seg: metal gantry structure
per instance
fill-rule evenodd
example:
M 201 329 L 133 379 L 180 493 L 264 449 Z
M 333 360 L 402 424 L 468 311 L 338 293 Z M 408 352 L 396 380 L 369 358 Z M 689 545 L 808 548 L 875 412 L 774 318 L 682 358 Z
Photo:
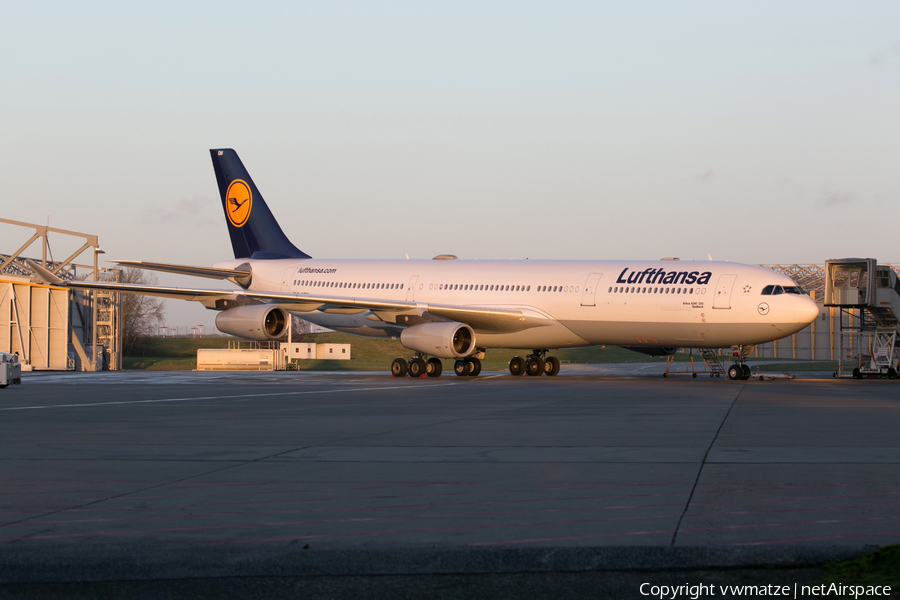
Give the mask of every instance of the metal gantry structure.
M 73 370 L 95 371 L 121 368 L 121 343 L 122 327 L 118 294 L 106 291 L 82 292 L 46 283 L 29 267 L 28 262 L 36 263 L 62 280 L 118 281 L 120 273 L 118 269 L 103 269 L 99 267 L 99 256 L 105 252 L 99 246 L 98 236 L 70 230 L 0 218 L 0 224 L 32 230 L 32 235 L 12 254 L 0 254 L 0 351 L 18 354 L 24 369 Z M 67 240 L 75 238 L 81 245 L 63 260 L 53 260 L 49 235 Z M 93 264 L 81 264 L 74 262 L 86 251 L 91 251 Z M 40 240 L 40 258 L 23 254 Z

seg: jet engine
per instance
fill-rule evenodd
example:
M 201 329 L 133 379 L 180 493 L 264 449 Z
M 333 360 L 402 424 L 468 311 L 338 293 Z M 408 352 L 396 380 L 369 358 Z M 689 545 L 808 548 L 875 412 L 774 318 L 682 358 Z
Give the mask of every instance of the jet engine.
M 475 349 L 475 334 L 470 326 L 456 322 L 432 322 L 415 325 L 402 330 L 400 338 L 401 344 L 405 347 L 432 356 L 448 359 L 465 357 Z
M 234 307 L 220 312 L 216 318 L 216 326 L 219 331 L 239 337 L 257 341 L 267 341 L 277 339 L 284 335 L 289 320 L 285 310 L 276 306 L 259 304 Z

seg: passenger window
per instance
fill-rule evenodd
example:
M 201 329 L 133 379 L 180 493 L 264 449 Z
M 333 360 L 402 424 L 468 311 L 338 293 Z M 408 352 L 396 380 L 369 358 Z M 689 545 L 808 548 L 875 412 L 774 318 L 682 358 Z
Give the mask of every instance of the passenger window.
M 530 286 L 531 285 L 527 286 L 526 291 L 529 292 L 530 292 Z

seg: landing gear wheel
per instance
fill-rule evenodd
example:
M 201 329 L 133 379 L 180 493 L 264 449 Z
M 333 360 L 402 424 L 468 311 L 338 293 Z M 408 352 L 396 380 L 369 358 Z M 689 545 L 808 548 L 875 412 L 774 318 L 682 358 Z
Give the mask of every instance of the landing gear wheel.
M 408 366 L 406 361 L 402 358 L 397 358 L 392 361 L 391 367 L 391 373 L 393 377 L 403 377 L 407 374 Z
M 423 376 L 425 374 L 426 368 L 425 362 L 420 358 L 413 358 L 409 363 L 408 368 L 408 372 L 409 376 L 415 378 Z
M 892 367 L 890 367 L 887 372 L 887 377 L 892 380 L 897 378 L 897 371 Z
M 730 366 L 727 372 L 728 378 L 732 380 L 739 380 L 743 379 L 743 370 L 740 365 L 735 363 Z
M 441 360 L 435 357 L 431 357 L 426 364 L 426 374 L 430 377 L 439 377 L 442 372 L 442 364 Z
M 469 375 L 474 377 L 479 375 L 482 369 L 482 365 L 480 359 L 473 357 L 468 360 L 471 365 L 471 369 Z
M 515 356 L 510 360 L 509 365 L 509 371 L 511 375 L 516 376 L 521 376 L 525 369 L 525 361 L 521 357 Z
M 852 372 L 852 377 L 855 379 L 861 379 L 862 377 L 861 372 L 859 368 L 854 368 Z
M 525 366 L 525 371 L 527 375 L 532 376 L 539 376 L 543 374 L 544 370 L 544 365 L 545 363 L 543 359 L 539 357 L 534 356 L 527 359 Z
M 555 357 L 551 356 L 546 358 L 544 368 L 544 374 L 548 376 L 555 376 L 559 373 L 560 367 L 560 361 Z
M 470 365 L 467 360 L 461 359 L 457 359 L 454 364 L 454 371 L 457 376 L 467 376 L 470 369 Z
M 743 373 L 742 379 L 747 380 L 751 377 L 751 371 L 749 366 L 745 364 L 741 364 L 742 371 L 742 375 Z

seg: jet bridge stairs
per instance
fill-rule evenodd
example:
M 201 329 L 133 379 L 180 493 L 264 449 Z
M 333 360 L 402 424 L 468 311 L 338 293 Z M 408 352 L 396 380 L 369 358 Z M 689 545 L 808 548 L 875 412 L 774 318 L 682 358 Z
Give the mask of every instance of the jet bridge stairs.
M 826 261 L 825 288 L 825 306 L 840 308 L 840 329 L 838 339 L 839 356 L 836 377 L 851 377 L 857 379 L 865 377 L 885 377 L 897 380 L 900 370 L 900 282 L 896 272 L 888 266 L 878 265 L 875 259 L 847 258 Z

